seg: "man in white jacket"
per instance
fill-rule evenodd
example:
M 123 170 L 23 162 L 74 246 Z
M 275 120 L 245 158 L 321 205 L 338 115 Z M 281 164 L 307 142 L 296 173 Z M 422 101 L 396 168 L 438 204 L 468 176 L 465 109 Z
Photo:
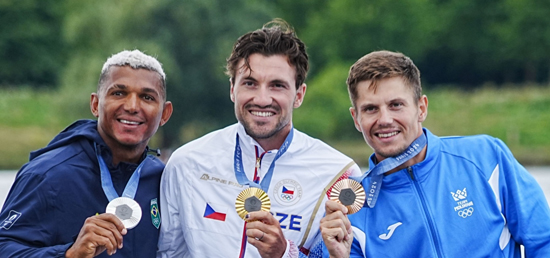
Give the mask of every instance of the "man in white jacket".
M 302 104 L 306 91 L 305 79 L 308 69 L 308 58 L 304 44 L 283 20 L 274 20 L 262 28 L 244 35 L 238 39 L 227 62 L 227 73 L 230 77 L 230 98 L 234 102 L 237 123 L 208 134 L 181 147 L 175 151 L 168 162 L 161 181 L 161 211 L 162 221 L 158 257 L 295 257 L 307 255 L 312 245 L 320 240 L 319 223 L 324 213 L 323 208 L 332 185 L 338 180 L 361 174 L 359 167 L 349 158 L 326 144 L 293 128 L 292 121 L 292 112 Z

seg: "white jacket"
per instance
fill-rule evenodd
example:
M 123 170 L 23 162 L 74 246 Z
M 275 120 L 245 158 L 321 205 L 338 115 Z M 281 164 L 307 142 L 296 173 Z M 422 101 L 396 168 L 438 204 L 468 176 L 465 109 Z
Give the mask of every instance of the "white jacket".
M 247 177 L 252 180 L 256 160 L 255 146 L 259 147 L 260 153 L 264 152 L 256 141 L 246 134 L 243 126 L 238 123 L 219 130 L 215 131 L 184 145 L 175 151 L 168 162 L 161 180 L 160 206 L 162 219 L 158 257 L 239 257 L 242 247 L 244 223 L 235 210 L 235 200 L 239 193 L 248 187 L 239 184 L 235 176 L 234 161 L 236 134 L 239 134 L 244 169 Z M 327 192 L 336 180 L 362 174 L 359 167 L 349 158 L 321 141 L 295 130 L 294 136 L 289 148 L 277 161 L 267 193 L 271 200 L 271 212 L 279 221 L 287 241 L 292 241 L 293 245 L 287 244 L 286 256 L 293 250 L 289 250 L 289 246 L 296 246 L 305 254 L 320 237 L 319 223 L 324 214 L 324 204 L 327 199 Z M 260 181 L 267 171 L 277 152 L 273 150 L 264 155 L 261 162 Z M 247 243 L 244 257 L 261 257 L 255 247 Z

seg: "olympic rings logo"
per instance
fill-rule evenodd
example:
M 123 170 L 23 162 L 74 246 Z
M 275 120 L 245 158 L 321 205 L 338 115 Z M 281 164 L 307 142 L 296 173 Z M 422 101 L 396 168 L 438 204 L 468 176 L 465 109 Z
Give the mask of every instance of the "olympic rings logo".
M 458 215 L 463 218 L 465 218 L 472 215 L 474 211 L 474 209 L 475 208 L 471 207 L 467 209 L 465 209 L 458 211 Z
M 289 201 L 293 199 L 294 197 L 293 195 L 283 194 L 280 195 L 283 200 Z

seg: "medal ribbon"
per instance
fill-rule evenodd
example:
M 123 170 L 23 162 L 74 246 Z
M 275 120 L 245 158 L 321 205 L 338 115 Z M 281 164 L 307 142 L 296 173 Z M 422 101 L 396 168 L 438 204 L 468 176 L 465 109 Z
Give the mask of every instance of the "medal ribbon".
M 112 179 L 108 168 L 102 157 L 99 149 L 97 145 L 95 146 L 96 154 L 100 168 L 100 173 L 103 191 L 110 202 L 111 201 L 119 197 L 113 185 Z M 145 162 L 145 158 L 139 165 L 133 173 L 128 182 L 123 192 L 122 197 L 126 197 L 134 199 L 137 189 L 139 182 L 141 170 Z
M 364 189 L 367 193 L 367 200 L 366 204 L 371 208 L 375 206 L 382 184 L 383 174 L 401 165 L 415 156 L 421 152 L 427 142 L 426 136 L 423 132 L 422 135 L 413 141 L 409 147 L 399 155 L 393 157 L 389 157 L 380 162 L 373 168 L 368 171 L 359 177 L 349 177 L 359 182 L 364 186 L 367 182 L 363 182 L 366 177 L 370 177 L 371 181 L 368 189 Z
M 260 184 L 254 182 L 248 179 L 245 173 L 242 158 L 242 152 L 240 146 L 238 132 L 236 136 L 236 141 L 234 157 L 234 167 L 235 175 L 239 184 L 246 185 L 259 188 L 267 193 L 275 166 L 276 161 L 286 152 L 292 141 L 293 137 L 293 126 L 291 129 L 285 140 L 275 156 L 267 172 L 262 180 Z

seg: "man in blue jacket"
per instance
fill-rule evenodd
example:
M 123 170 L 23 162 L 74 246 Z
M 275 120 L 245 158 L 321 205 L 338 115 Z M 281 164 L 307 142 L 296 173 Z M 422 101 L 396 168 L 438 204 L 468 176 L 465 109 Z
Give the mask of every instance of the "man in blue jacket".
M 154 58 L 136 50 L 121 52 L 110 57 L 103 66 L 96 93 L 91 94 L 91 111 L 98 120 L 79 120 L 69 126 L 59 134 L 44 148 L 31 153 L 29 162 L 20 169 L 0 215 L 0 257 L 6 257 L 116 257 L 155 257 L 160 223 L 158 202 L 160 178 L 164 165 L 158 158 L 148 155 L 148 142 L 158 128 L 167 122 L 172 112 L 172 103 L 166 100 L 165 75 L 159 62 Z
M 326 202 L 326 216 L 321 222 L 321 229 L 325 245 L 324 256 L 338 257 L 521 257 L 520 246 L 524 246 L 526 257 L 550 257 L 550 210 L 540 187 L 532 176 L 516 160 L 506 145 L 498 139 L 485 135 L 465 137 L 438 137 L 422 126 L 428 112 L 428 98 L 421 93 L 420 72 L 410 59 L 402 54 L 386 51 L 377 51 L 362 57 L 351 67 L 347 83 L 353 106 L 350 110 L 356 127 L 374 152 L 369 161 L 371 170 L 359 179 L 365 189 L 366 199 L 364 207 L 354 214 L 348 214 L 349 210 L 337 201 Z

